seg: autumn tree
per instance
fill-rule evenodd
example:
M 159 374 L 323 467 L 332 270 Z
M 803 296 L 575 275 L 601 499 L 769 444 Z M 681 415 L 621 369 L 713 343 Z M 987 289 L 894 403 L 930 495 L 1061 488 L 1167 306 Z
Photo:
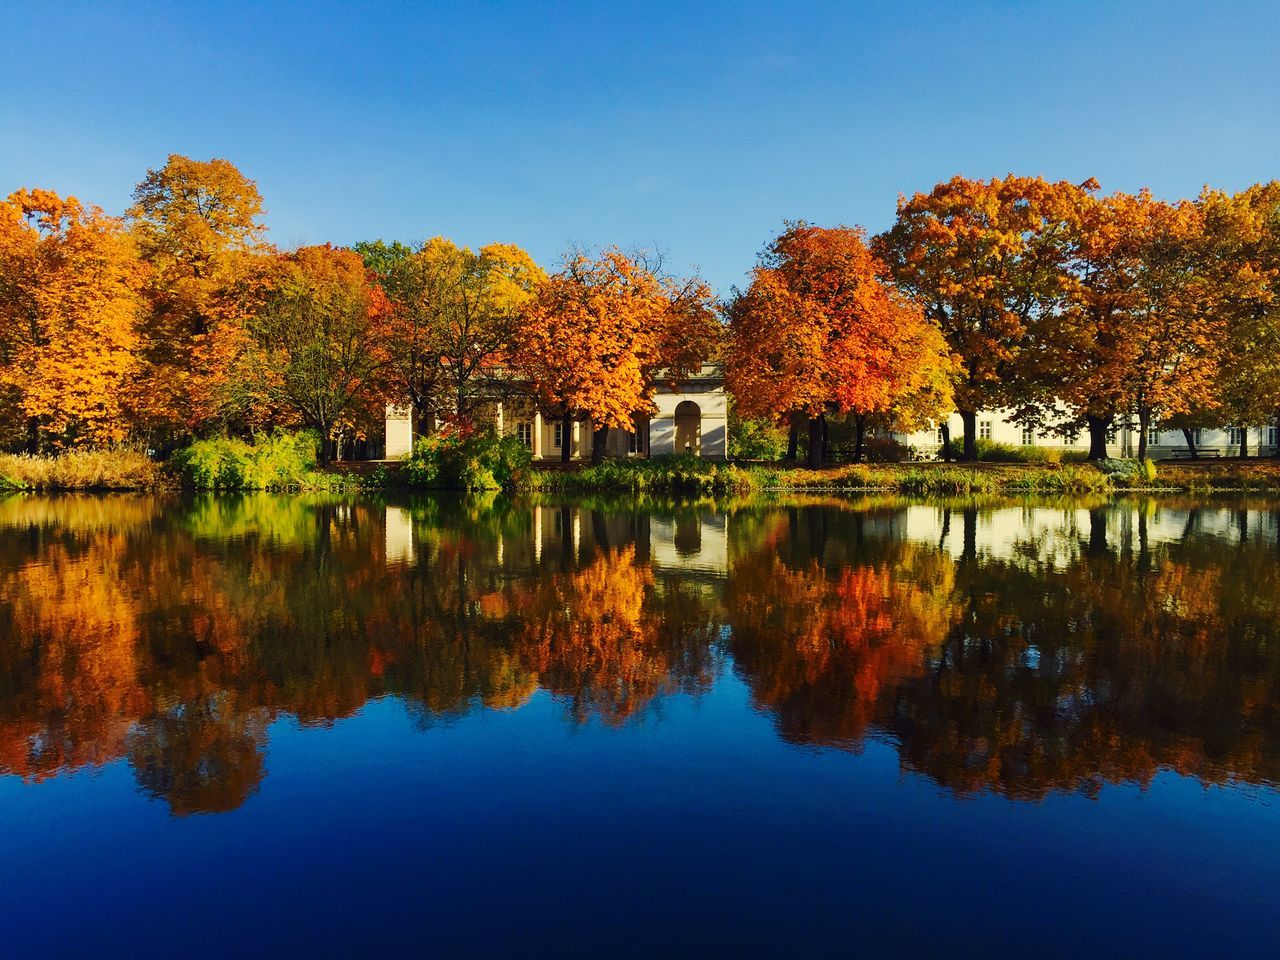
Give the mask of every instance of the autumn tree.
M 1107 435 L 1119 415 L 1136 414 L 1141 430 L 1138 457 L 1146 456 L 1147 430 L 1153 421 L 1183 414 L 1211 403 L 1221 326 L 1214 308 L 1214 286 L 1202 268 L 1202 217 L 1193 203 L 1169 204 L 1153 199 L 1148 191 L 1097 198 L 1081 190 L 1068 223 L 1071 240 L 1064 299 L 1060 309 L 1040 314 L 1030 325 L 1022 360 L 1024 389 L 1018 406 L 1024 415 L 1068 433 L 1083 422 L 1090 432 L 1090 459 L 1105 458 Z
M 1280 180 L 1253 186 L 1232 196 L 1219 191 L 1206 191 L 1199 203 L 1205 217 L 1209 266 L 1214 282 L 1221 286 L 1220 312 L 1225 323 L 1222 361 L 1215 386 L 1216 403 L 1222 419 L 1240 427 L 1240 456 L 1247 456 L 1247 427 L 1261 425 L 1280 417 Z
M 249 303 L 245 303 L 246 279 L 268 252 L 260 219 L 264 207 L 257 186 L 226 159 L 199 161 L 172 153 L 163 167 L 150 171 L 134 190 L 128 218 L 141 255 L 152 268 L 147 289 L 149 306 L 142 350 L 146 388 L 139 396 L 137 414 L 144 423 L 161 428 L 189 428 L 227 409 L 220 396 L 226 389 L 225 372 L 242 346 L 240 334 Z
M 259 387 L 264 402 L 279 405 L 294 412 L 301 422 L 320 433 L 322 463 L 328 460 L 335 427 L 377 407 L 383 388 L 380 376 L 387 363 L 386 344 L 391 308 L 380 288 L 367 272 L 359 254 L 327 246 L 304 247 L 277 258 L 274 275 L 259 307 L 248 320 L 246 376 Z
M 957 176 L 928 192 L 900 199 L 895 226 L 875 240 L 875 250 L 887 263 L 898 286 L 923 307 L 929 319 L 938 325 L 961 364 L 955 387 L 955 403 L 964 425 L 964 460 L 976 459 L 976 418 L 979 410 L 1013 405 L 1020 397 L 1019 362 L 1029 325 L 1038 317 L 1057 308 L 1063 296 L 1067 235 L 1071 212 L 1080 191 L 1097 188 L 1092 180 L 1080 185 L 1012 175 L 983 182 Z
M 700 278 L 679 279 L 663 274 L 660 263 L 612 248 L 594 259 L 582 254 L 570 256 L 562 269 L 547 279 L 524 312 L 511 357 L 516 374 L 526 381 L 545 411 L 562 419 L 566 440 L 561 449 L 562 461 L 570 460 L 569 436 L 574 421 L 591 421 L 594 426 L 593 460 L 602 459 L 607 428 L 634 430 L 634 416 L 654 411 L 653 396 L 660 380 L 672 383 L 695 372 L 713 351 L 719 334 L 710 288 Z
M 479 405 L 502 396 L 512 385 L 502 369 L 524 308 L 547 277 L 527 252 L 512 244 L 489 244 L 475 251 L 438 236 L 415 250 L 399 243 L 369 242 L 354 247 L 379 279 L 394 307 L 387 344 L 393 392 L 412 403 L 416 414 L 467 420 L 473 418 Z
M 28 448 L 34 452 L 45 444 L 105 443 L 123 440 L 130 428 L 126 398 L 138 367 L 139 330 L 143 309 L 140 293 L 145 271 L 121 222 L 70 197 L 61 198 L 51 191 L 23 189 L 0 204 L 0 381 L 8 392 L 18 417 L 26 421 Z
M 743 415 L 784 419 L 801 414 L 809 423 L 809 463 L 814 467 L 823 463 L 827 414 L 836 411 L 866 417 L 912 406 L 929 417 L 949 407 L 952 362 L 938 329 L 885 278 L 885 265 L 868 249 L 863 230 L 848 227 L 824 228 L 796 222 L 772 242 L 752 274 L 751 285 L 728 306 L 729 334 L 726 349 L 726 374 L 731 391 Z

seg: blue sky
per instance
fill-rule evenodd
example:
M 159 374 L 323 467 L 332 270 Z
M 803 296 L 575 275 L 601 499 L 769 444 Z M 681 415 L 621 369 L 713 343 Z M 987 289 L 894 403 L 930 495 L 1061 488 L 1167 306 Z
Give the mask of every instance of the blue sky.
M 1150 187 L 1161 197 L 1194 196 L 1205 182 L 1231 190 L 1280 175 L 1280 3 L 721 3 L 283 3 L 95 4 L 10 1 L 0 12 L 0 191 L 43 185 L 121 213 L 134 183 L 171 152 L 228 158 L 260 183 L 272 239 L 282 245 L 380 238 L 414 241 L 440 233 L 472 245 L 498 240 L 519 243 L 548 266 L 571 244 L 661 247 L 677 271 L 699 268 L 718 290 L 740 283 L 758 251 L 786 218 L 887 227 L 899 192 L 923 190 L 955 173 L 984 177 L 1011 171 L 1077 180 L 1096 175 L 1106 190 Z

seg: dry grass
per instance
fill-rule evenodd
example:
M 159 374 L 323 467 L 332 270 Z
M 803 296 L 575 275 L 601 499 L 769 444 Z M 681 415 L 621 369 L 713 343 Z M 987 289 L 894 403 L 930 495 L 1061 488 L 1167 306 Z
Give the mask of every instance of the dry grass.
M 50 456 L 0 454 L 0 487 L 31 490 L 139 490 L 152 489 L 163 485 L 164 475 L 161 466 L 138 450 L 126 448 L 73 450 Z

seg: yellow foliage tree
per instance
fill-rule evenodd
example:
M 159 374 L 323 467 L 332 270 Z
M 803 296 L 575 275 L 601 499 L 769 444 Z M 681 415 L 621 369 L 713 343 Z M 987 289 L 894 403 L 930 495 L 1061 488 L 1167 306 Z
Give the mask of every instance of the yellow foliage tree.
M 70 197 L 63 199 L 51 191 L 22 189 L 0 204 L 0 380 L 26 423 L 28 448 L 34 451 L 49 443 L 55 445 L 119 442 L 129 433 L 130 420 L 126 401 L 137 370 L 143 305 L 140 293 L 146 272 L 122 223 Z

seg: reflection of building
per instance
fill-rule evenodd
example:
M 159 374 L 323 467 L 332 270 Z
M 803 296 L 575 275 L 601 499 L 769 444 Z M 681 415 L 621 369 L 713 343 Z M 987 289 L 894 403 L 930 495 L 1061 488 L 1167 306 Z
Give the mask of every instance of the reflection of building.
M 414 548 L 412 530 L 412 519 L 406 510 L 393 506 L 387 506 L 385 513 L 385 557 L 388 562 L 412 562 L 414 558 Z
M 686 512 L 673 517 L 654 516 L 650 520 L 650 546 L 653 565 L 657 570 L 725 574 L 728 563 L 728 519 L 726 515 Z
M 724 459 L 727 455 L 727 396 L 721 369 L 708 364 L 696 375 L 678 383 L 675 389 L 660 383 L 654 398 L 656 409 L 652 415 L 636 415 L 633 431 L 609 429 L 605 455 L 616 458 L 631 458 L 679 454 L 689 454 L 709 459 Z M 531 449 L 536 459 L 559 460 L 567 443 L 573 460 L 590 458 L 593 428 L 590 420 L 572 423 L 567 430 L 563 421 L 543 416 L 527 399 L 517 398 L 492 405 L 492 415 L 499 434 L 516 436 Z M 417 421 L 411 407 L 390 405 L 386 413 L 385 456 L 391 460 L 409 454 L 416 434 L 431 431 L 432 423 Z

